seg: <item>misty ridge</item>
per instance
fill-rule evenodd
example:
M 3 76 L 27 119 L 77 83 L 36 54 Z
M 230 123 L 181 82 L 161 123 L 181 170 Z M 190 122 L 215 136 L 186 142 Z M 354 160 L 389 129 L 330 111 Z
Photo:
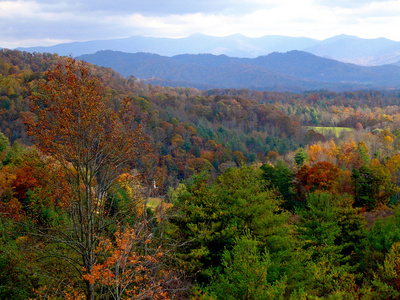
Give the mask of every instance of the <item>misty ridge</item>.
M 258 38 L 250 38 L 240 34 L 223 37 L 210 36 L 198 33 L 184 38 L 164 38 L 137 36 L 122 39 L 100 40 L 67 43 L 46 47 L 17 48 L 21 50 L 31 52 L 46 52 L 64 55 L 80 56 L 86 54 L 92 54 L 102 50 L 111 50 L 132 53 L 141 52 L 158 54 L 164 56 L 173 56 L 181 54 L 203 54 L 226 55 L 231 57 L 250 58 L 267 55 L 274 52 L 286 52 L 294 50 L 304 51 L 319 56 L 344 62 L 367 66 L 373 66 L 396 63 L 400 62 L 400 43 L 385 38 L 371 39 L 364 39 L 347 35 L 340 35 L 323 40 L 318 40 L 305 37 L 294 37 L 274 35 L 269 35 Z

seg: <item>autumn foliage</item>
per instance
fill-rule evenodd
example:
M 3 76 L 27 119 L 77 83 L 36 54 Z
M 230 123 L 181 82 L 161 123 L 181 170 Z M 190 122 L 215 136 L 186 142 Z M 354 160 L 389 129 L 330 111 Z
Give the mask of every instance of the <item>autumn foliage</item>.
M 151 241 L 144 236 L 145 224 L 140 224 L 135 228 L 128 227 L 123 230 L 119 227 L 114 235 L 113 239 L 107 238 L 101 240 L 95 251 L 102 261 L 95 264 L 90 272 L 84 268 L 85 273 L 83 278 L 93 284 L 99 284 L 108 287 L 108 297 L 115 299 L 171 299 L 169 293 L 165 291 L 163 285 L 166 285 L 168 281 L 173 279 L 168 270 L 160 269 L 164 254 L 160 249 L 151 250 L 146 248 L 150 246 Z
M 0 56 L 0 299 L 318 299 L 398 299 L 400 294 L 400 207 L 400 111 L 398 91 L 366 91 L 346 92 L 318 91 L 299 93 L 226 89 L 199 90 L 190 88 L 149 85 L 135 77 L 123 78 L 114 71 L 56 55 L 2 50 Z
M 34 136 L 34 143 L 41 152 L 55 160 L 58 166 L 56 170 L 62 180 L 55 184 L 64 183 L 65 189 L 66 209 L 72 221 L 70 230 L 66 232 L 61 231 L 50 235 L 49 238 L 58 240 L 67 238 L 67 245 L 74 241 L 72 248 L 81 258 L 80 264 L 90 273 L 97 260 L 97 254 L 94 250 L 104 232 L 111 222 L 109 209 L 112 205 L 107 204 L 110 200 L 110 193 L 121 173 L 128 171 L 134 166 L 135 159 L 140 157 L 140 149 L 146 149 L 146 144 L 141 134 L 140 125 L 133 129 L 125 119 L 124 110 L 120 114 L 121 118 L 106 105 L 106 95 L 103 85 L 99 79 L 91 75 L 89 68 L 83 63 L 68 58 L 55 67 L 52 71 L 46 73 L 47 81 L 41 82 L 33 95 L 32 110 L 38 119 L 27 119 L 28 134 Z M 94 299 L 95 290 L 92 281 L 86 279 L 87 288 L 85 293 L 88 299 Z

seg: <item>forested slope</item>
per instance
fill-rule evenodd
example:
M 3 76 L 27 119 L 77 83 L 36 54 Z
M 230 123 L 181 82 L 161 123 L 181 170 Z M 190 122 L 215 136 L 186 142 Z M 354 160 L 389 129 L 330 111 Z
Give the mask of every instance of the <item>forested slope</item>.
M 282 91 L 301 92 L 309 90 L 324 89 L 339 91 L 366 89 L 395 89 L 400 87 L 399 77 L 400 69 L 397 65 L 387 65 L 368 67 L 345 63 L 323 57 L 319 57 L 303 51 L 291 51 L 284 53 L 273 53 L 255 58 L 245 58 L 229 57 L 225 55 L 199 54 L 185 54 L 167 57 L 149 53 L 126 53 L 114 51 L 100 51 L 94 54 L 80 56 L 79 59 L 101 66 L 111 67 L 125 76 L 133 75 L 148 82 L 154 83 L 158 81 L 161 86 L 178 86 L 183 83 L 187 86 L 199 88 L 250 88 L 265 91 Z
M 117 299 L 296 299 L 397 299 L 400 294 L 398 264 L 400 229 L 398 202 L 400 189 L 400 110 L 398 92 L 361 91 L 340 93 L 321 91 L 302 93 L 261 92 L 256 90 L 171 88 L 145 84 L 133 77 L 124 78 L 112 70 L 53 55 L 1 50 L 0 55 L 0 160 L 0 294 L 2 298 Z M 149 205 L 156 195 L 159 206 Z

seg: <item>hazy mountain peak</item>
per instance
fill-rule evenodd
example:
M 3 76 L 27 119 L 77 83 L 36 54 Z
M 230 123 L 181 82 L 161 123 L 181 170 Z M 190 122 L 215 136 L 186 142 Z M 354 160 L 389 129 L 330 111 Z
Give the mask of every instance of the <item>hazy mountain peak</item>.
M 303 37 L 292 37 L 276 35 L 268 35 L 258 38 L 251 38 L 239 33 L 224 37 L 211 36 L 200 33 L 196 33 L 184 38 L 163 38 L 136 36 L 121 39 L 66 43 L 48 47 L 19 48 L 19 50 L 31 52 L 45 52 L 76 56 L 94 53 L 101 50 L 111 50 L 132 53 L 140 52 L 153 53 L 165 56 L 172 56 L 185 53 L 194 54 L 202 53 L 223 54 L 232 57 L 240 57 L 253 58 L 275 52 L 286 52 L 292 50 L 306 51 L 318 56 L 363 65 L 378 65 L 394 63 L 399 61 L 400 43 L 383 38 L 373 39 L 363 39 L 355 36 L 342 34 L 321 41 Z
M 384 38 L 370 39 L 366 39 L 348 35 L 339 35 L 325 40 L 309 48 L 305 49 L 305 51 L 315 54 L 315 55 L 335 59 L 340 61 L 353 63 L 366 66 L 390 64 L 396 62 L 396 58 L 400 52 L 400 43 Z
M 353 39 L 361 39 L 356 36 L 343 34 L 340 34 L 326 39 L 321 42 L 324 43 L 336 42 L 338 41 L 348 39 L 346 40 Z

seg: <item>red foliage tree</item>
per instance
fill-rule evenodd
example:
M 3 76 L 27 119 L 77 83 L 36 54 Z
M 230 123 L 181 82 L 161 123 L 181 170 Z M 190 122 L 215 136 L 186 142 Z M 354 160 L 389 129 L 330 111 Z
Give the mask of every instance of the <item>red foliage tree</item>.
M 336 166 L 332 163 L 327 161 L 323 161 L 317 163 L 312 167 L 305 165 L 299 169 L 299 170 L 295 175 L 295 180 L 296 186 L 300 199 L 304 200 L 307 192 L 320 191 L 328 191 L 333 193 L 337 193 L 340 182 L 343 176 L 341 176 L 342 171 Z

